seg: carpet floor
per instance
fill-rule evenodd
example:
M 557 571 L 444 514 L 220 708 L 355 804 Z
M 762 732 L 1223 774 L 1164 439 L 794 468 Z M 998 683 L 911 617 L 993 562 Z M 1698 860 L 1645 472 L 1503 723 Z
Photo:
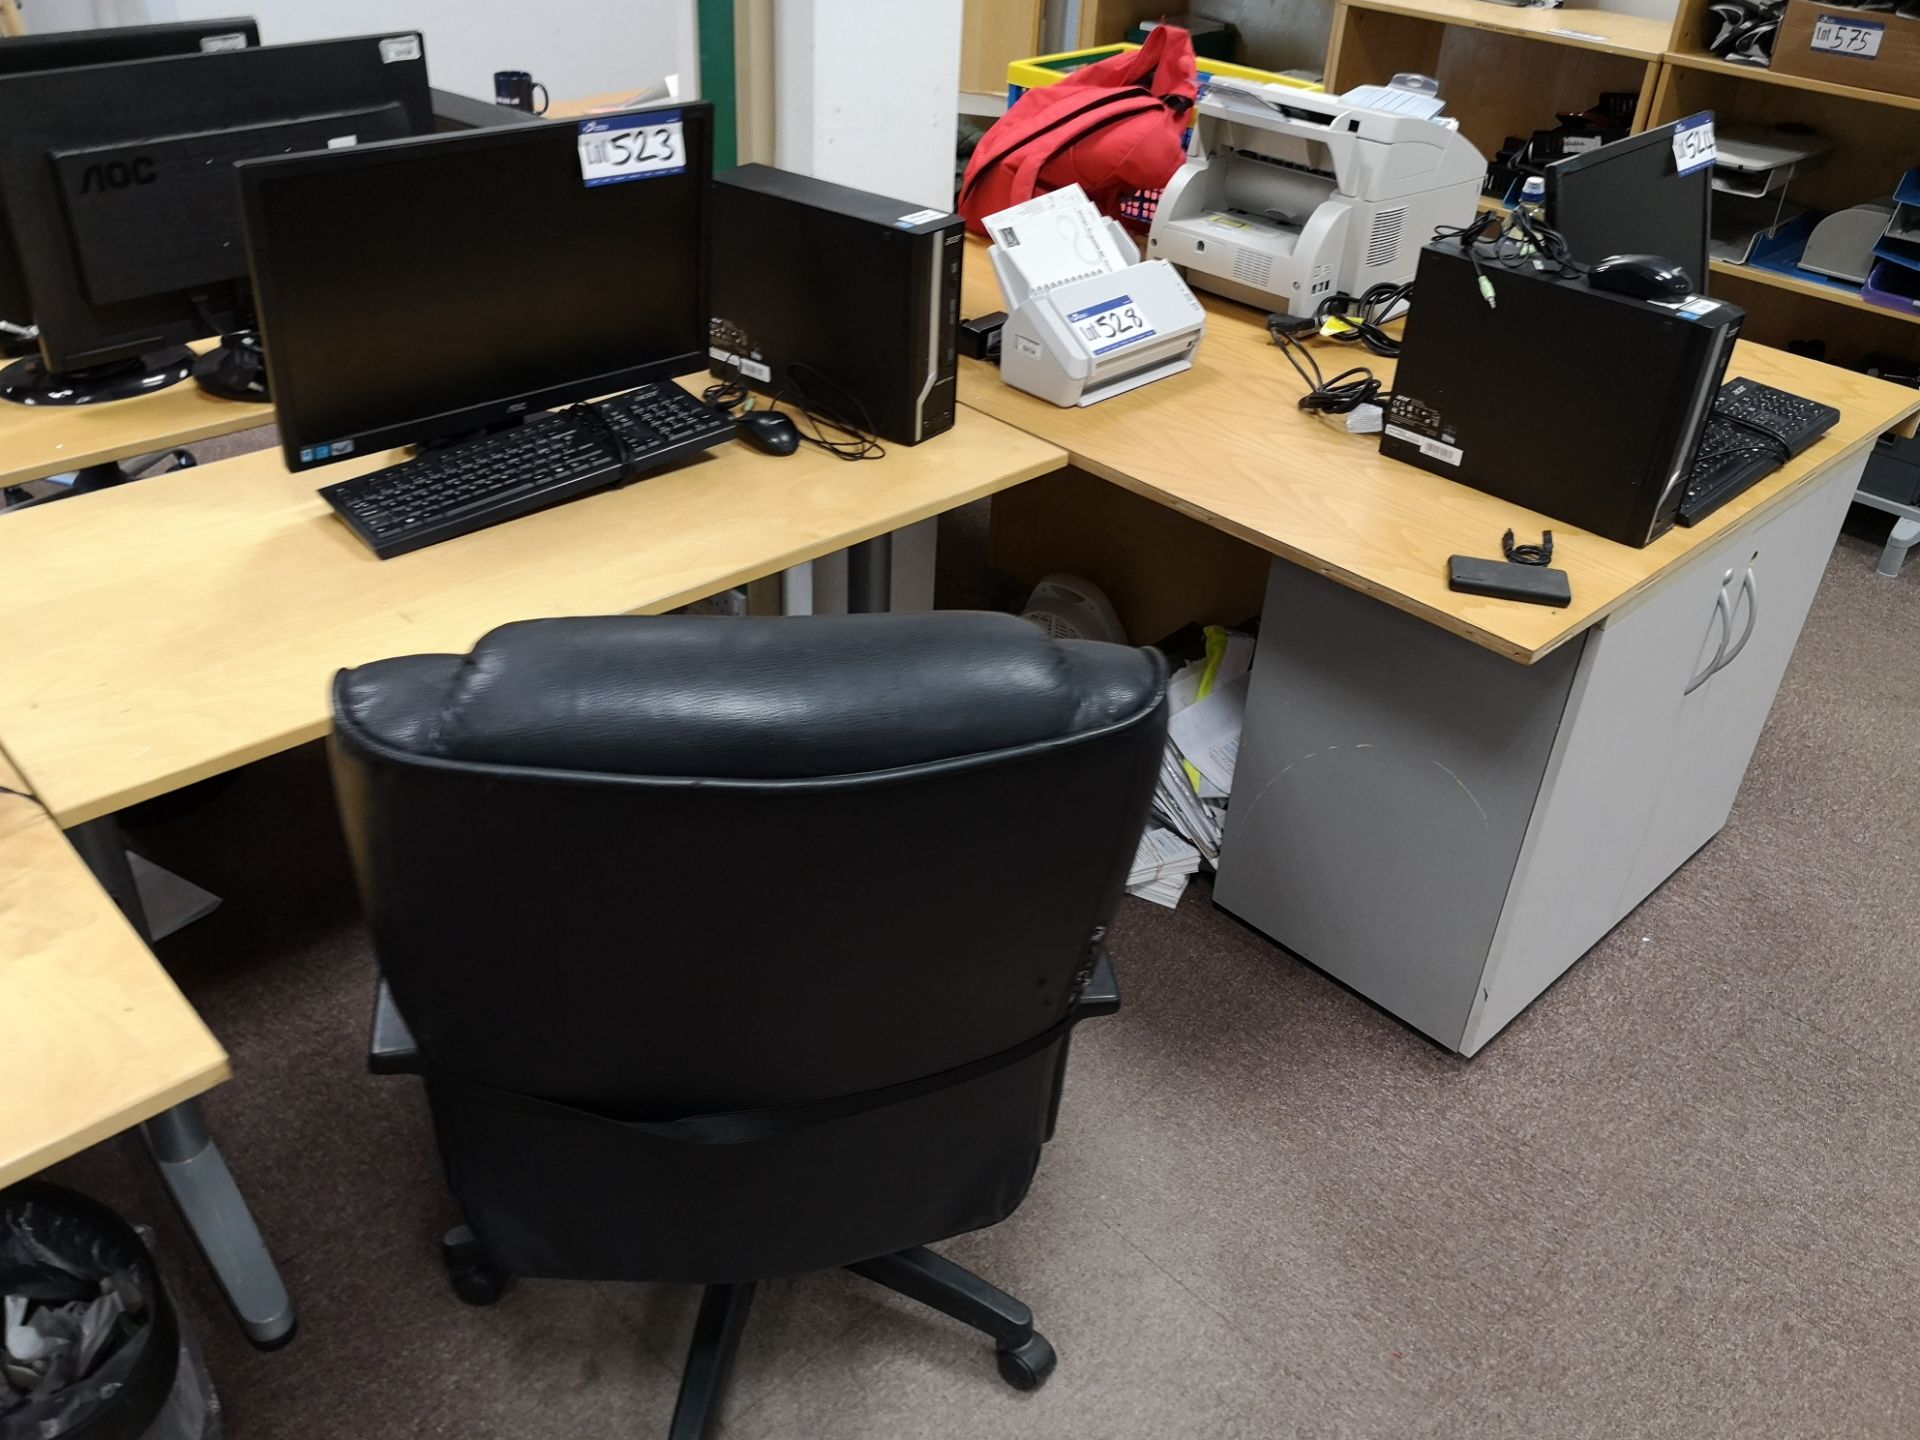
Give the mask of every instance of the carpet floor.
M 1005 1224 L 941 1247 L 1030 1303 L 1062 1358 L 1044 1390 L 1020 1395 L 1000 1383 L 982 1337 L 845 1274 L 773 1282 L 757 1300 L 721 1433 L 731 1440 L 1211 1437 L 1574 1440 L 1578 1437 L 1913 1437 L 1920 1428 L 1920 913 L 1920 786 L 1912 751 L 1919 714 L 1920 563 L 1896 581 L 1873 575 L 1876 538 L 1843 535 L 1728 827 L 1471 1063 L 1449 1055 L 1214 908 L 1202 883 L 1173 912 L 1128 900 L 1113 934 L 1127 1005 L 1077 1039 L 1060 1126 L 1027 1204 Z M 121 1136 L 52 1172 L 156 1228 L 165 1269 L 202 1340 L 236 1440 L 406 1436 L 513 1437 L 664 1436 L 697 1296 L 689 1288 L 521 1282 L 491 1310 L 460 1305 L 439 1270 L 435 1240 L 453 1222 L 417 1083 L 365 1073 L 364 1050 L 374 970 L 333 817 L 323 754 L 310 746 L 256 766 L 134 829 L 135 846 L 226 897 L 217 914 L 160 945 L 160 955 L 232 1053 L 237 1078 L 206 1097 L 208 1115 L 282 1268 L 301 1315 L 298 1339 L 278 1354 L 253 1353 L 227 1318 L 135 1137 Z M 978 507 L 943 525 L 943 598 L 968 601 L 984 543 Z

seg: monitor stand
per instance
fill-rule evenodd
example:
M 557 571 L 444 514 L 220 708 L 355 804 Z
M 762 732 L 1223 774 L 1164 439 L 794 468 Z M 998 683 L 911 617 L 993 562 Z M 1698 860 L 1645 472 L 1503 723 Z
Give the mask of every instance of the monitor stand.
M 526 414 L 518 414 L 493 421 L 486 425 L 415 443 L 411 448 L 413 454 L 418 455 L 479 441 L 517 428 L 532 414 L 539 414 L 545 412 L 531 411 Z
M 78 406 L 128 399 L 185 381 L 193 372 L 194 352 L 181 345 L 151 352 L 131 359 L 69 372 L 50 372 L 39 355 L 21 360 L 0 371 L 0 399 L 31 406 Z
M 194 378 L 201 387 L 214 395 L 237 401 L 264 403 L 270 399 L 264 360 L 257 331 L 248 330 L 224 336 L 219 347 L 199 357 L 193 367 Z

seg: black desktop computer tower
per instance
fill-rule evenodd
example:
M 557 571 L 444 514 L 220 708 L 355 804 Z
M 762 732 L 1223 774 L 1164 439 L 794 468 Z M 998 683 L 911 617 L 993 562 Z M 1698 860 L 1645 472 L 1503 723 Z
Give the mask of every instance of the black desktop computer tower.
M 1594 290 L 1583 277 L 1562 275 L 1523 262 L 1510 268 L 1482 252 L 1478 264 L 1455 242 L 1441 240 L 1423 248 L 1382 439 L 1382 453 L 1630 546 L 1646 546 L 1673 526 L 1697 448 L 1745 315 L 1739 308 L 1704 296 L 1661 302 Z M 1494 289 L 1491 305 L 1477 282 L 1483 273 Z
M 716 176 L 712 228 L 712 370 L 718 376 L 732 376 L 799 409 L 803 404 L 895 443 L 913 445 L 951 428 L 955 416 L 956 348 L 964 227 L 961 217 L 760 165 L 746 165 Z

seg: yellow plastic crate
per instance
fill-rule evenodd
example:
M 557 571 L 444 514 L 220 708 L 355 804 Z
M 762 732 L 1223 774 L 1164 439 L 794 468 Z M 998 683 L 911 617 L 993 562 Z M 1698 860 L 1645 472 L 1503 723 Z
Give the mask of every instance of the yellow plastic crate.
M 1120 43 L 1081 50 L 1012 61 L 1008 66 L 1008 103 L 1010 107 L 1026 90 L 1056 83 L 1075 70 L 1117 54 L 1137 50 L 1141 46 L 1131 43 Z M 1211 76 L 1219 75 L 1316 92 L 1324 88 L 1319 84 L 1235 63 L 1197 57 L 1201 94 Z

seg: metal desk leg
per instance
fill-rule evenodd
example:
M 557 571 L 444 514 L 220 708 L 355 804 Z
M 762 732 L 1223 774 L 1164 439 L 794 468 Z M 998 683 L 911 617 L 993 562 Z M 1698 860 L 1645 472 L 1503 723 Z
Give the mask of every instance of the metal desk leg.
M 199 1101 L 188 1100 L 144 1123 L 142 1133 L 171 1193 L 249 1340 L 260 1349 L 276 1349 L 293 1339 L 296 1319 L 283 1283 L 243 1197 L 219 1149 L 208 1133 Z
M 206 1125 L 199 1100 L 186 1101 L 144 1123 L 141 1130 L 182 1215 L 251 1342 L 262 1349 L 274 1349 L 292 1339 L 296 1323 L 289 1298 L 245 1201 Z M 149 933 L 118 822 L 111 815 L 67 830 L 68 838 L 144 939 Z
M 885 534 L 854 545 L 847 550 L 847 613 L 886 613 L 891 607 L 892 573 L 892 536 Z
M 1880 575 L 1891 578 L 1899 575 L 1909 550 L 1920 541 L 1920 521 L 1905 516 L 1897 519 L 1883 550 L 1877 569 Z
M 66 835 L 96 878 L 143 938 L 151 942 L 151 928 L 136 884 L 120 827 L 115 817 L 107 816 L 66 830 Z

